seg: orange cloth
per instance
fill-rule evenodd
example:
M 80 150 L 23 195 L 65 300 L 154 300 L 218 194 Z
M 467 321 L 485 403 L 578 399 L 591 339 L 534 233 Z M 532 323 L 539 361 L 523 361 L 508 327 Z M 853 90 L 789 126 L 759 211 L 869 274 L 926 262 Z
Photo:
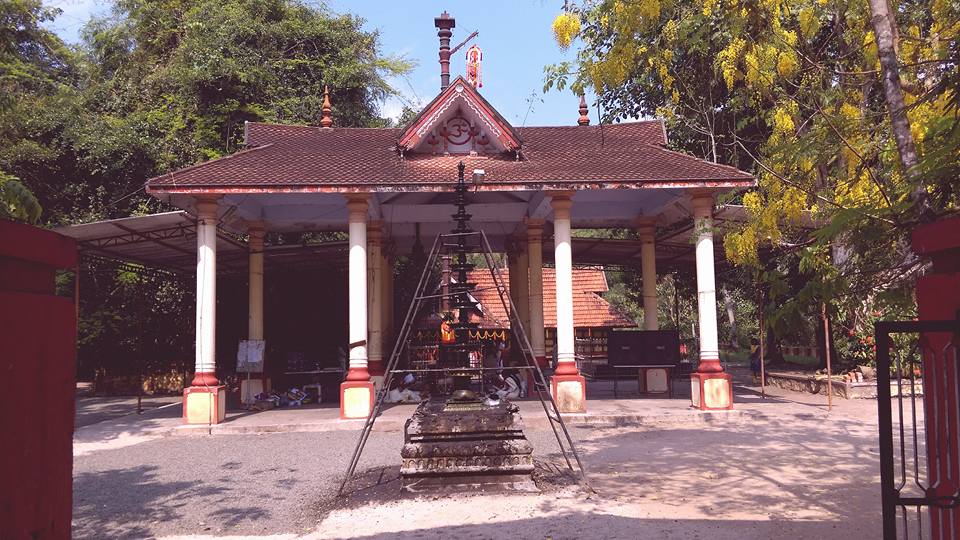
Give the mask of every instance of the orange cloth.
M 441 344 L 448 344 L 455 343 L 456 339 L 454 330 L 447 321 L 442 321 L 440 327 Z

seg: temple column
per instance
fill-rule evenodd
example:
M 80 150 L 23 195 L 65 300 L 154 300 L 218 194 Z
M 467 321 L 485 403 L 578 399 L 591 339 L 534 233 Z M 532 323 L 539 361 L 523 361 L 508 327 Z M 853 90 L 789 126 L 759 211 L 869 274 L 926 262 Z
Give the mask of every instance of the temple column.
M 509 295 L 514 307 L 517 307 L 517 315 L 522 321 L 521 313 L 519 309 L 520 301 L 517 295 L 518 285 L 519 280 L 518 273 L 518 253 L 519 251 L 513 239 L 508 242 L 507 253 L 507 265 L 508 275 Z
M 571 228 L 571 208 L 572 204 L 570 192 L 551 193 L 551 203 L 554 213 L 557 327 L 556 336 L 557 358 L 557 367 L 551 381 L 551 390 L 560 411 L 566 413 L 579 413 L 586 412 L 585 380 L 578 372 L 575 356 L 574 335 L 572 279 Z
M 732 377 L 723 371 L 719 357 L 719 344 L 717 326 L 712 212 L 714 200 L 711 191 L 695 191 L 692 195 L 692 204 L 693 208 L 698 298 L 698 312 L 700 351 L 700 360 L 697 372 L 691 374 L 692 400 L 693 406 L 702 410 L 717 409 L 731 409 L 733 405 Z
M 374 389 L 368 372 L 367 335 L 367 234 L 366 227 L 368 204 L 368 197 L 365 193 L 347 196 L 349 241 L 348 312 L 349 328 L 348 333 L 349 367 L 346 379 L 341 385 L 340 405 L 341 419 L 367 418 L 373 409 Z
M 381 248 L 381 258 L 380 262 L 382 271 L 381 285 L 382 291 L 382 336 L 381 341 L 383 365 L 382 371 L 385 367 L 392 353 L 393 345 L 392 335 L 393 329 L 392 319 L 393 315 L 393 268 L 391 262 L 391 258 L 387 255 L 384 241 L 384 247 Z
M 382 383 L 384 370 L 383 363 L 383 272 L 382 249 L 382 222 L 370 222 L 368 228 L 367 244 L 368 248 L 368 298 L 369 306 L 368 317 L 369 325 L 368 370 L 375 385 Z
M 643 324 L 644 330 L 659 330 L 658 316 L 657 278 L 655 252 L 655 222 L 651 219 L 643 219 L 638 222 L 638 230 L 641 243 L 642 296 L 643 302 L 644 319 Z
M 216 197 L 207 199 L 198 199 L 195 205 L 197 215 L 196 230 L 197 239 L 196 308 L 195 374 L 190 387 L 184 389 L 184 403 L 183 418 L 186 423 L 195 424 L 214 424 L 224 421 L 226 406 L 226 394 L 225 387 L 219 385 L 216 375 L 216 353 L 215 349 L 216 321 L 216 255 L 218 203 Z
M 546 363 L 542 273 L 542 242 L 543 220 L 527 220 L 527 248 L 529 267 L 529 312 L 530 322 L 528 331 L 534 356 L 541 368 L 546 367 Z
M 521 236 L 517 238 L 518 245 L 517 256 L 517 281 L 515 282 L 517 299 L 517 307 L 520 319 L 526 332 L 530 332 L 529 299 L 529 260 L 524 237 Z M 512 282 L 510 287 L 514 287 L 514 282 Z
M 264 249 L 264 241 L 265 231 L 263 222 L 257 221 L 248 224 L 249 275 L 248 282 L 248 341 L 264 341 L 263 307 Z M 254 396 L 266 390 L 263 372 L 255 377 L 251 375 L 247 378 L 241 379 L 241 402 L 245 404 L 254 403 Z

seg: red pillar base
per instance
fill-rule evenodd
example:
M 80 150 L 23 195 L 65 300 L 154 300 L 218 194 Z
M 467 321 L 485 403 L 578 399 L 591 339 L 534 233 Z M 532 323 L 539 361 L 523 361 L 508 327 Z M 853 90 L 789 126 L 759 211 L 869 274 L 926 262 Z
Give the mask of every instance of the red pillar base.
M 348 381 L 341 382 L 340 393 L 340 419 L 365 419 L 372 413 L 374 402 L 375 391 L 373 382 L 368 380 L 364 381 Z
M 691 373 L 692 406 L 700 410 L 729 410 L 733 408 L 732 376 L 724 372 L 709 372 L 705 373 Z
M 227 391 L 225 386 L 192 386 L 184 389 L 183 414 L 183 421 L 187 424 L 217 424 L 225 421 Z
M 586 402 L 585 381 L 584 377 L 578 374 L 572 375 L 565 375 L 564 374 L 551 376 L 551 393 L 561 413 L 586 413 Z

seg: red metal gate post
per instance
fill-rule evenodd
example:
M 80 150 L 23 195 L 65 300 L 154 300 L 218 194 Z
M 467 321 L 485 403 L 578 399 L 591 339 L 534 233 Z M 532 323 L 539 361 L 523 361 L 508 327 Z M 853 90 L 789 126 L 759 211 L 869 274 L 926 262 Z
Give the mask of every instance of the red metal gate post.
M 953 337 L 950 333 L 928 333 L 923 336 L 929 345 L 923 352 L 923 367 L 924 405 L 929 481 L 934 497 L 951 497 L 960 489 L 960 450 L 955 442 L 960 429 L 957 412 L 960 405 L 957 398 L 958 371 L 957 358 L 950 362 L 946 354 L 937 354 L 945 350 Z M 912 233 L 912 245 L 914 253 L 932 260 L 932 270 L 918 280 L 916 291 L 919 321 L 955 319 L 960 308 L 960 217 L 917 226 Z M 960 531 L 960 507 L 944 508 L 930 506 L 931 537 L 936 540 L 953 540 Z

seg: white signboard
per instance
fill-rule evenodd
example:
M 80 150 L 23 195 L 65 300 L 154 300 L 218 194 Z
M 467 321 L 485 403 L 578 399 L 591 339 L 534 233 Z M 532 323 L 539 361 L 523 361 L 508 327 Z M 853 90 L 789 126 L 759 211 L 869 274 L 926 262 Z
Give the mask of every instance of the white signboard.
M 264 364 L 264 357 L 265 341 L 261 340 L 241 340 L 239 344 L 237 358 L 237 372 L 246 373 L 262 373 Z

